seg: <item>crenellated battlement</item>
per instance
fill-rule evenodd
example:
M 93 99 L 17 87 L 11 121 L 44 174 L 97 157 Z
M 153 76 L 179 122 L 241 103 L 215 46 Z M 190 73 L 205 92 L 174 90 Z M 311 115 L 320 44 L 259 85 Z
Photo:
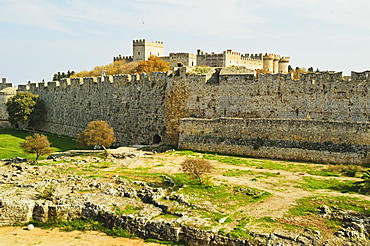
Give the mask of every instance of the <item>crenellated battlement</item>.
M 192 84 L 193 80 L 197 81 L 200 79 L 202 80 L 207 76 L 203 74 L 186 74 L 186 67 L 180 67 L 171 72 L 154 72 L 150 74 L 143 73 L 139 74 L 125 74 L 95 77 L 75 78 L 67 78 L 56 81 L 30 83 L 27 85 L 18 85 L 18 91 L 35 91 L 44 89 L 76 87 L 82 87 L 103 84 L 107 86 L 151 85 L 164 85 L 173 79 L 173 77 L 180 77 L 187 78 L 187 83 Z M 339 72 L 322 71 L 322 72 L 300 73 L 300 79 L 294 80 L 297 87 L 307 83 L 314 84 L 321 84 L 337 82 L 345 82 L 350 86 L 352 82 L 355 86 L 358 82 L 370 82 L 370 71 L 358 72 L 352 72 L 351 79 L 343 79 L 343 72 Z M 267 83 L 274 83 L 278 81 L 293 81 L 293 74 L 289 73 L 263 74 L 258 74 L 258 81 L 254 74 L 249 74 L 227 73 L 225 74 L 221 72 L 215 75 L 223 78 L 223 80 L 231 76 L 233 77 L 233 81 L 238 81 L 248 83 L 251 81 Z
M 323 83 L 327 82 L 344 81 L 342 72 L 313 72 L 311 73 L 301 73 L 300 76 L 300 81 L 305 82 L 315 83 L 319 82 Z
M 264 60 L 271 60 L 275 59 L 275 54 L 268 54 L 266 53 L 263 57 Z
M 18 91 L 27 91 L 29 90 L 34 92 L 45 89 L 67 89 L 71 87 L 81 87 L 81 89 L 86 87 L 90 87 L 94 85 L 99 86 L 105 85 L 106 86 L 114 86 L 112 87 L 121 86 L 138 85 L 159 86 L 164 85 L 169 77 L 168 72 L 154 72 L 150 74 L 143 73 L 139 74 L 125 74 L 105 76 L 94 77 L 74 78 L 65 78 L 58 81 L 42 82 L 30 83 L 27 85 L 18 85 Z
M 108 76 L 63 79 L 59 82 L 41 82 L 18 86 L 19 91 L 29 91 L 40 96 L 46 103 L 47 109 L 45 126 L 40 130 L 75 136 L 85 128 L 87 123 L 93 120 L 107 120 L 115 130 L 118 140 L 124 144 L 151 143 L 153 136 L 157 135 L 161 137 L 165 143 L 177 144 L 179 135 L 178 126 L 180 119 L 191 115 L 200 118 L 212 119 L 222 117 L 229 117 L 247 119 L 251 118 L 289 120 L 332 120 L 345 122 L 369 122 L 370 116 L 370 110 L 368 106 L 368 91 L 370 91 L 370 71 L 360 72 L 352 72 L 352 79 L 343 79 L 343 72 L 316 72 L 300 74 L 300 79 L 294 81 L 292 73 L 259 74 L 257 79 L 251 70 L 241 66 L 236 66 L 225 68 L 214 68 L 212 72 L 204 74 L 187 74 L 187 67 L 180 67 L 169 72 L 130 74 L 124 74 Z M 347 130 L 346 134 L 357 134 Z M 180 52 L 179 57 L 187 54 Z M 232 132 L 238 136 L 241 132 Z
M 225 51 L 222 53 L 230 55 L 241 56 L 241 53 L 233 51 L 233 50 L 230 49 Z
M 147 43 L 155 43 L 161 45 L 165 44 L 164 43 L 163 41 L 158 41 L 150 42 L 145 39 L 141 39 L 137 40 L 133 40 L 133 43 L 136 45 L 143 45 Z
M 281 57 L 280 60 L 280 62 L 288 62 L 286 63 L 290 62 L 290 57 Z
M 282 81 L 289 81 L 293 80 L 293 75 L 290 73 L 286 74 L 278 73 L 276 74 L 260 74 L 259 77 L 259 81 L 262 82 Z
M 190 53 L 182 52 L 179 52 L 175 53 L 170 53 L 169 56 L 171 58 L 183 58 L 194 57 L 195 59 L 195 55 Z
M 242 59 L 243 57 L 248 58 L 254 60 L 262 60 L 263 58 L 263 57 L 262 53 L 258 54 L 251 54 L 247 53 L 243 55 L 242 54 Z
M 125 60 L 127 62 L 132 62 L 133 60 L 133 56 L 124 56 L 120 55 L 116 57 L 113 57 L 113 60 L 114 62 L 117 61 Z
M 370 72 L 368 69 L 367 71 L 361 72 L 356 72 L 352 71 L 351 74 L 351 80 L 364 81 L 370 81 Z

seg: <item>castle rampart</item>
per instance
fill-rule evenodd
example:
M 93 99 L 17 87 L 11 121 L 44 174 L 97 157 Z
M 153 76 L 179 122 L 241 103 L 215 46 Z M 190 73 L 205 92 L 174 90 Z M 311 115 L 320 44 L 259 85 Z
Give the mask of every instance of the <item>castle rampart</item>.
M 61 80 L 60 84 L 55 82 L 41 83 L 31 83 L 28 88 L 32 93 L 37 94 L 45 101 L 47 111 L 45 124 L 42 129 L 46 131 L 64 135 L 75 136 L 84 129 L 89 122 L 95 120 L 106 120 L 114 127 L 118 141 L 122 144 L 145 143 L 151 143 L 153 136 L 157 135 L 161 137 L 165 137 L 165 118 L 164 99 L 167 77 L 166 73 L 154 73 L 149 75 L 144 74 L 136 75 L 127 75 L 109 76 L 94 78 L 74 78 Z
M 360 123 L 306 120 L 259 119 L 223 118 L 217 119 L 182 119 L 180 122 L 180 129 L 179 148 L 203 151 L 211 151 L 231 154 L 250 155 L 259 157 L 319 162 L 360 164 L 369 163 L 370 159 L 368 156 L 370 149 L 370 123 Z
M 14 85 L 12 83 L 8 83 L 7 78 L 2 78 L 2 83 L 0 83 L 0 127 L 10 127 L 10 123 L 8 121 L 8 115 L 5 104 L 9 98 L 15 95 L 16 93 L 16 88 L 12 86 Z
M 198 135 L 192 132 L 197 126 L 186 127 L 187 123 L 180 129 L 180 119 L 191 117 L 199 119 L 217 119 L 226 116 L 230 120 L 221 120 L 224 127 L 231 127 L 234 121 L 229 118 L 241 118 L 238 127 L 242 127 L 241 122 L 251 126 L 249 119 L 254 118 L 255 126 L 248 132 L 225 130 L 231 140 L 244 133 L 254 139 L 276 139 L 281 146 L 294 146 L 299 143 L 298 147 L 289 147 L 289 151 L 297 148 L 303 152 L 302 142 L 313 142 L 320 146 L 325 142 L 332 142 L 334 149 L 343 144 L 355 145 L 354 149 L 369 145 L 367 133 L 363 130 L 370 120 L 370 110 L 368 106 L 368 94 L 370 90 L 369 71 L 354 74 L 351 80 L 343 79 L 341 73 L 324 72 L 301 74 L 300 80 L 293 80 L 292 74 L 260 74 L 258 80 L 251 74 L 237 74 L 227 73 L 233 69 L 217 69 L 213 75 L 201 75 L 187 74 L 185 66 L 171 72 L 131 75 L 119 75 L 94 78 L 74 78 L 61 80 L 60 82 L 32 83 L 27 86 L 19 86 L 19 90 L 29 90 L 38 95 L 45 101 L 47 108 L 47 118 L 42 130 L 66 135 L 75 136 L 86 127 L 87 123 L 93 120 L 106 120 L 114 127 L 119 142 L 123 144 L 147 144 L 152 142 L 155 135 L 160 136 L 165 143 L 176 145 L 183 140 L 179 138 L 181 131 L 189 135 Z M 311 152 L 297 154 L 297 159 L 310 154 L 319 155 L 320 149 L 310 149 Z M 360 158 L 359 152 L 347 151 L 353 159 Z M 267 155 L 268 149 L 264 152 L 259 152 L 259 156 Z M 283 158 L 283 154 L 276 154 L 276 157 Z M 192 121 L 189 126 L 197 123 Z M 331 133 L 325 133 L 329 128 Z M 208 127 L 204 126 L 203 132 Z M 345 160 L 350 160 L 342 155 Z M 331 149 L 326 148 L 330 153 Z

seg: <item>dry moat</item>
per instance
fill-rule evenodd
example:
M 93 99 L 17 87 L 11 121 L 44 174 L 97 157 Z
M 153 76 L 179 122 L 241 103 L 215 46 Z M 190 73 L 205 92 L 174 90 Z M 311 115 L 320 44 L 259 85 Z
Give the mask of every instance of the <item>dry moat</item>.
M 110 228 L 122 228 L 142 238 L 150 238 L 164 241 L 181 242 L 185 245 L 368 245 L 370 229 L 370 198 L 358 191 L 354 183 L 361 180 L 358 175 L 366 168 L 350 165 L 326 165 L 226 156 L 188 151 L 169 151 L 162 153 L 154 153 L 132 148 L 119 148 L 114 156 L 106 159 L 96 154 L 61 155 L 34 165 L 23 163 L 0 163 L 0 225 L 4 226 L 32 221 L 68 220 L 74 218 L 99 221 Z M 181 171 L 181 163 L 187 158 L 204 158 L 209 160 L 215 168 L 202 186 Z M 88 236 L 77 232 L 72 237 L 62 237 L 83 239 Z M 124 243 L 105 241 L 106 244 L 93 245 L 129 245 Z M 13 232 L 16 239 L 22 241 L 20 232 Z M 144 245 L 143 241 L 132 241 L 135 245 Z M 40 235 L 39 244 L 45 243 Z M 1 230 L 18 230 L 4 227 Z M 95 233 L 99 238 L 103 234 Z M 82 240 L 78 245 L 85 245 Z

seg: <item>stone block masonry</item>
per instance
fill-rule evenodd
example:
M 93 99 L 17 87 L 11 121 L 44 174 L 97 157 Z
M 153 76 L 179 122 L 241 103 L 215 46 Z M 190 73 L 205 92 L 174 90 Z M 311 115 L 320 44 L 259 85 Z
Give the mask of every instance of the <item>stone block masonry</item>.
M 221 118 L 217 119 L 181 119 L 180 126 L 179 148 L 215 152 L 281 159 L 298 160 L 329 163 L 366 164 L 370 162 L 369 154 L 370 148 L 370 123 L 333 122 L 329 121 L 299 120 L 261 119 Z
M 280 148 L 282 154 L 277 154 L 277 147 L 273 150 L 276 158 L 308 160 L 307 155 L 302 153 L 303 149 L 322 155 L 320 158 L 312 157 L 312 161 L 363 163 L 366 159 L 362 152 L 366 153 L 370 138 L 366 133 L 370 115 L 368 100 L 370 89 L 370 79 L 369 72 L 357 73 L 353 72 L 350 80 L 342 79 L 342 73 L 325 72 L 302 74 L 300 80 L 293 80 L 291 74 L 275 74 L 259 75 L 258 79 L 252 74 L 234 74 L 227 69 L 216 69 L 214 74 L 197 75 L 187 73 L 185 66 L 171 72 L 134 75 L 123 75 L 81 79 L 77 78 L 64 80 L 60 82 L 38 83 L 27 86 L 19 86 L 18 90 L 29 90 L 45 101 L 47 109 L 46 122 L 38 129 L 74 137 L 85 128 L 91 120 L 106 120 L 115 130 L 117 139 L 122 145 L 139 144 L 148 144 L 162 140 L 163 143 L 189 148 L 191 138 L 195 148 L 200 141 L 195 122 L 183 124 L 180 131 L 180 120 L 184 118 L 215 119 L 222 117 L 247 119 L 259 119 L 258 124 L 248 123 L 254 130 L 247 133 L 245 138 L 256 139 L 274 139 L 279 146 L 291 146 Z M 324 158 L 338 152 L 339 146 L 323 147 L 324 142 L 340 145 L 345 144 L 353 145 L 354 152 L 345 147 L 346 153 L 352 157 Z M 223 126 L 228 135 L 220 137 L 230 138 L 230 143 L 235 143 L 234 138 L 239 136 L 240 130 L 234 137 L 233 124 L 240 124 L 240 119 L 224 121 Z M 273 148 L 266 149 L 266 154 L 261 154 L 265 144 L 253 156 L 272 157 L 269 151 Z M 288 154 L 288 149 L 300 149 L 300 154 L 294 153 Z M 179 139 L 180 133 L 191 137 Z M 305 142 L 316 143 L 309 147 Z M 228 154 L 232 151 L 224 149 Z M 208 132 L 204 128 L 200 131 Z M 293 148 L 297 143 L 299 147 Z
M 83 130 L 90 121 L 99 120 L 107 121 L 114 128 L 117 140 L 122 144 L 148 144 L 152 143 L 153 136 L 157 135 L 162 137 L 165 133 L 165 116 L 164 99 L 167 75 L 160 73 L 154 73 L 149 76 L 145 74 L 135 75 L 124 75 L 82 79 L 78 78 L 68 79 L 63 80 L 59 83 L 55 82 L 31 84 L 29 89 L 32 93 L 37 94 L 45 101 L 47 113 L 45 123 L 40 128 L 45 131 L 75 137 Z
M 2 78 L 2 83 L 0 83 L 0 127 L 11 127 L 10 123 L 8 121 L 8 115 L 5 104 L 9 98 L 15 95 L 16 93 L 16 88 L 12 86 L 14 85 L 12 83 L 8 83 L 7 78 Z

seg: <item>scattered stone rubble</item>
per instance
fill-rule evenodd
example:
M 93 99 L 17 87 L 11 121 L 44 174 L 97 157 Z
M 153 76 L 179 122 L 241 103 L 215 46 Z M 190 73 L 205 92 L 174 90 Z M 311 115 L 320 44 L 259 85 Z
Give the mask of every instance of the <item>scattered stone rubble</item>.
M 281 230 L 270 233 L 259 233 L 251 232 L 251 239 L 241 239 L 229 238 L 219 234 L 217 229 L 211 230 L 205 230 L 197 229 L 203 226 L 209 226 L 210 222 L 205 218 L 194 218 L 187 212 L 195 205 L 191 203 L 191 197 L 178 192 L 156 187 L 144 182 L 127 180 L 117 176 L 107 179 L 96 178 L 88 179 L 75 175 L 64 175 L 56 171 L 68 168 L 69 163 L 58 163 L 41 166 L 35 166 L 17 162 L 5 165 L 0 163 L 0 226 L 24 223 L 34 220 L 45 222 L 54 219 L 66 220 L 76 218 L 90 219 L 102 222 L 109 227 L 121 227 L 143 238 L 151 238 L 166 241 L 181 241 L 188 245 L 223 245 L 227 246 L 252 245 L 270 246 L 311 245 L 329 246 L 334 245 L 369 245 L 370 225 L 370 216 L 323 206 L 318 210 L 322 216 L 343 222 L 343 227 L 330 239 L 322 237 L 319 231 L 307 229 L 300 234 Z M 121 213 L 128 204 L 138 210 L 134 213 Z M 63 156 L 77 165 L 83 165 L 90 161 L 79 160 Z M 160 218 L 162 214 L 172 214 L 179 217 L 171 219 Z M 174 186 L 173 180 L 165 175 L 164 179 L 170 186 Z M 255 192 L 247 189 L 241 189 L 240 192 Z

